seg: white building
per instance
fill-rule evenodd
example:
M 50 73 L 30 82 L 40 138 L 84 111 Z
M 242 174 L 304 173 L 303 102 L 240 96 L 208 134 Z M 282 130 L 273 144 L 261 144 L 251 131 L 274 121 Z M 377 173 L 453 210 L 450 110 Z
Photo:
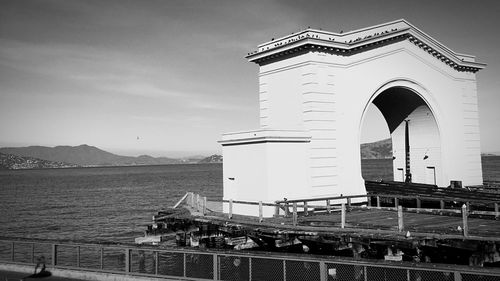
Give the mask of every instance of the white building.
M 377 106 L 386 119 L 392 137 L 394 161 L 394 179 L 400 181 L 406 177 L 405 160 L 405 120 L 409 120 L 410 170 L 413 182 L 426 183 L 448 186 L 453 180 L 462 181 L 463 185 L 481 185 L 482 181 L 476 78 L 475 73 L 486 65 L 475 61 L 474 56 L 456 53 L 404 20 L 392 22 L 345 33 L 338 33 L 309 29 L 259 45 L 258 50 L 248 55 L 249 61 L 259 65 L 260 130 L 224 134 L 221 141 L 224 159 L 224 199 L 272 202 L 276 200 L 366 194 L 361 174 L 360 143 L 361 126 L 368 106 Z M 232 210 L 236 213 L 248 213 L 247 209 L 238 205 Z

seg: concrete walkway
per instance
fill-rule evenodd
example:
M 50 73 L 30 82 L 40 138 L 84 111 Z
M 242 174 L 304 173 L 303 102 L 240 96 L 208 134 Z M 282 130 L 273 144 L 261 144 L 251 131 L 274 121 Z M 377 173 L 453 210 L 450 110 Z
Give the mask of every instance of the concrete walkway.
M 27 280 L 25 281 L 33 280 L 54 281 L 62 281 L 66 280 L 70 281 L 74 281 L 85 280 L 83 279 L 74 279 L 63 277 L 59 277 L 53 276 L 41 278 L 25 278 L 31 274 L 9 271 L 0 271 L 0 281 L 12 281 Z
M 65 280 L 70 281 L 85 281 L 83 280 L 93 281 L 170 281 L 188 280 L 189 279 L 176 278 L 172 279 L 160 276 L 156 277 L 138 276 L 131 275 L 110 273 L 71 269 L 52 268 L 48 267 L 47 270 L 51 272 L 52 276 L 40 278 L 25 278 L 32 274 L 34 269 L 34 265 L 6 264 L 0 262 L 0 281 L 17 281 L 24 280 L 28 281 L 32 280 L 51 281 L 61 281 Z

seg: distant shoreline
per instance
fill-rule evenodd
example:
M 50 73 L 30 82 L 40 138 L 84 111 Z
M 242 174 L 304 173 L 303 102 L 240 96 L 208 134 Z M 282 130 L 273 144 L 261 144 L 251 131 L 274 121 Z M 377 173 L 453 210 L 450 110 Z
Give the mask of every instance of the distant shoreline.
M 195 165 L 205 165 L 222 164 L 222 162 L 218 162 L 216 163 L 182 163 L 160 164 L 148 164 L 140 165 L 142 164 L 134 165 L 100 165 L 69 167 L 63 167 L 29 168 L 18 168 L 10 169 L 0 168 L 0 172 L 3 171 L 16 171 L 39 170 L 53 170 L 76 169 L 82 169 L 105 168 L 115 168 L 138 167 L 142 167 L 165 166 L 172 166 Z

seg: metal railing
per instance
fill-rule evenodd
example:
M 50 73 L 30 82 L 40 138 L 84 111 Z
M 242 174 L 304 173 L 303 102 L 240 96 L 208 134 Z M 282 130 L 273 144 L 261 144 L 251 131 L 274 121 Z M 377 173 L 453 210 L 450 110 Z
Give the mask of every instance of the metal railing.
M 199 251 L 187 249 L 161 249 L 150 247 L 119 245 L 60 243 L 50 241 L 0 240 L 0 263 L 35 264 L 37 257 L 44 256 L 48 268 L 60 268 L 85 271 L 103 272 L 136 276 L 165 277 L 187 280 L 279 280 L 287 281 L 312 280 L 324 281 L 335 280 L 391 281 L 395 280 L 414 281 L 456 281 L 477 280 L 500 281 L 500 268 L 474 268 L 465 266 L 433 264 L 358 260 L 319 256 L 265 253 L 250 253 L 219 251 Z

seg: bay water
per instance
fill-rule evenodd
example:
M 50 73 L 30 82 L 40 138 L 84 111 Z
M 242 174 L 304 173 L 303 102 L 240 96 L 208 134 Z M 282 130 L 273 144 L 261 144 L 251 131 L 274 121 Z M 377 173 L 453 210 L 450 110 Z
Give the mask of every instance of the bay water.
M 133 243 L 134 237 L 143 236 L 146 225 L 152 222 L 152 216 L 162 208 L 171 207 L 188 191 L 198 193 L 212 200 L 222 200 L 222 164 L 199 164 L 195 165 L 172 165 L 150 166 L 84 168 L 23 170 L 8 170 L 0 171 L 0 237 L 15 237 L 96 242 L 112 242 Z
M 96 242 L 110 242 L 133 243 L 135 237 L 143 236 L 146 226 L 152 222 L 152 216 L 164 207 L 172 207 L 186 192 L 191 191 L 207 197 L 208 200 L 222 200 L 222 164 L 197 164 L 195 165 L 176 165 L 86 168 L 15 170 L 0 170 L 0 236 L 7 238 L 30 238 Z M 362 160 L 363 177 L 368 180 L 392 180 L 392 159 Z M 483 157 L 483 174 L 485 180 L 500 181 L 500 157 Z

